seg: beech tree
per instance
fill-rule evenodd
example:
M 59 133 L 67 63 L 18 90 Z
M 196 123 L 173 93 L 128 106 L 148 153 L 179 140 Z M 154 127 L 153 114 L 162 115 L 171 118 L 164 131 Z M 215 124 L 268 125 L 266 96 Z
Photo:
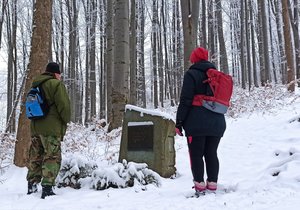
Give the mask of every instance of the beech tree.
M 182 20 L 184 43 L 184 69 L 186 70 L 188 69 L 190 65 L 189 61 L 189 57 L 193 49 L 197 47 L 197 41 L 196 43 L 197 37 L 197 31 L 199 15 L 199 4 L 200 4 L 199 0 L 181 0 L 181 6 Z
M 110 129 L 114 129 L 122 125 L 123 115 L 125 109 L 125 105 L 128 100 L 128 86 L 129 64 L 129 5 L 127 0 L 115 0 L 114 32 L 114 67 L 112 77 L 112 91 L 111 95 L 112 101 L 112 120 L 110 124 Z
M 34 5 L 33 24 L 33 28 L 31 44 L 31 49 L 29 61 L 27 69 L 27 78 L 25 84 L 24 92 L 22 96 L 22 104 L 25 104 L 26 94 L 30 88 L 33 80 L 35 76 L 45 71 L 45 68 L 48 62 L 50 57 L 49 52 L 51 36 L 52 20 L 52 0 L 37 0 Z M 30 135 L 30 121 L 26 118 L 25 113 L 25 106 L 21 106 L 21 113 L 19 119 L 17 134 L 17 139 L 15 147 L 14 164 L 21 167 L 27 165 L 28 161 L 28 151 L 29 149 L 31 136 Z

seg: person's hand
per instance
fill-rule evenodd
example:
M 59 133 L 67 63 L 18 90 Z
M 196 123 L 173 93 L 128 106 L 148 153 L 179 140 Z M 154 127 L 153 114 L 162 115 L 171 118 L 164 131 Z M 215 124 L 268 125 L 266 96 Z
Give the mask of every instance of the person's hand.
M 182 131 L 182 122 L 177 122 L 175 126 L 175 131 L 177 135 L 182 136 L 183 136 Z

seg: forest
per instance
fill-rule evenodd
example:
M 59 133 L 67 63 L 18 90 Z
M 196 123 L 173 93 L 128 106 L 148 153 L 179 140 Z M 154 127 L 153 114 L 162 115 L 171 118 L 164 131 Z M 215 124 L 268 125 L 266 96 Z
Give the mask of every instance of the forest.
M 34 77 L 44 71 L 48 61 L 58 62 L 72 102 L 72 122 L 86 125 L 96 119 L 106 119 L 111 130 L 121 126 L 125 103 L 145 108 L 149 107 L 154 108 L 178 105 L 183 75 L 189 67 L 189 55 L 194 48 L 201 46 L 208 49 L 211 60 L 219 70 L 232 75 L 235 86 L 249 92 L 259 87 L 272 87 L 278 85 L 284 85 L 288 91 L 293 92 L 300 82 L 299 10 L 300 4 L 298 0 L 214 0 L 210 1 L 206 0 L 94 0 L 1 0 L 0 11 L 0 46 L 1 74 L 5 80 L 1 89 L 1 100 L 6 102 L 4 113 L 5 123 L 2 132 L 15 134 L 20 144 L 28 144 L 29 120 L 26 119 L 23 106 L 26 94 Z

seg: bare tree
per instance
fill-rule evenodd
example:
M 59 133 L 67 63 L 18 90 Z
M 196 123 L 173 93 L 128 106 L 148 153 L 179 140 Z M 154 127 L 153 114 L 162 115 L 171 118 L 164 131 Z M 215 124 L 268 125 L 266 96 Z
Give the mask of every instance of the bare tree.
M 2 37 L 2 31 L 4 19 L 4 17 L 7 5 L 8 5 L 8 0 L 2 0 L 1 8 L 0 21 L 0 47 L 1 49 Z
M 69 42 L 68 49 L 69 53 L 68 58 L 68 66 L 65 78 L 70 97 L 72 108 L 72 118 L 71 118 L 73 122 L 82 122 L 82 111 L 83 105 L 82 101 L 83 97 L 83 85 L 81 81 L 83 81 L 83 77 L 82 72 L 78 69 L 79 61 L 79 51 L 80 49 L 79 44 L 78 21 L 78 6 L 76 1 L 66 0 L 67 13 L 68 17 L 68 34 Z
M 240 14 L 241 20 L 240 25 L 241 31 L 241 35 L 240 33 L 241 39 L 241 44 L 240 42 L 241 50 L 241 69 L 241 74 L 242 88 L 245 89 L 246 87 L 246 71 L 245 50 L 245 31 L 245 11 L 244 0 L 242 0 L 241 3 L 241 16 Z
M 97 10 L 97 5 L 96 0 L 90 0 L 86 1 L 82 1 L 83 6 L 84 6 L 86 26 L 85 37 L 86 35 L 86 42 L 85 49 L 86 47 L 85 62 L 85 123 L 90 122 L 92 117 L 96 117 L 96 45 L 96 32 Z
M 263 58 L 263 62 L 261 66 L 261 84 L 264 85 L 269 81 L 270 82 L 271 81 L 270 74 L 270 61 L 269 48 L 268 29 L 266 9 L 266 2 L 263 0 L 258 0 L 259 10 L 260 19 L 259 24 L 260 22 L 260 28 L 259 28 L 261 36 L 261 39 L 259 40 L 262 44 L 260 45 L 262 52 L 261 62 Z
M 114 38 L 115 42 L 114 49 L 114 67 L 112 83 L 112 119 L 109 130 L 114 129 L 122 125 L 123 114 L 125 110 L 125 105 L 128 99 L 128 87 L 129 61 L 129 8 L 129 4 L 127 0 L 116 0 L 115 3 L 114 29 Z
M 17 45 L 16 41 L 17 37 L 17 1 L 15 0 L 8 3 L 6 10 L 7 41 L 8 51 L 8 64 L 7 68 L 8 72 L 7 81 L 7 131 L 11 132 L 15 132 L 16 127 L 15 126 L 16 115 L 16 111 L 17 110 L 13 109 L 15 103 L 19 103 L 16 99 L 17 93 Z
M 276 0 L 273 2 L 274 1 L 270 1 L 271 4 L 274 3 L 272 7 L 273 8 L 272 10 L 274 14 L 275 18 L 277 35 L 278 39 L 279 55 L 280 68 L 281 76 L 281 80 L 282 84 L 286 84 L 287 80 L 287 69 L 285 61 L 284 43 L 282 17 L 281 12 L 282 8 L 280 5 L 281 1 L 280 0 Z
M 210 54 L 210 59 L 213 63 L 217 63 L 218 58 L 216 46 L 216 40 L 217 34 L 216 27 L 215 10 L 214 1 L 208 1 L 208 10 L 211 12 L 208 12 L 208 35 L 209 33 L 208 40 L 208 47 Z
M 199 21 L 201 24 L 201 28 L 199 28 L 200 32 L 200 43 L 202 47 L 207 48 L 207 35 L 206 24 L 207 26 L 206 21 L 207 21 L 206 18 L 206 0 L 201 0 L 202 4 L 201 5 L 201 21 Z
M 144 47 L 145 31 L 145 4 L 144 0 L 139 0 L 138 2 L 137 0 L 138 8 L 137 16 L 138 14 L 138 20 L 137 29 L 138 27 L 137 34 L 137 49 L 138 47 L 137 54 L 137 99 L 138 105 L 144 108 L 146 108 L 146 97 L 145 76 L 145 54 L 144 56 L 145 51 Z
M 295 78 L 294 64 L 292 47 L 291 38 L 290 22 L 289 18 L 288 9 L 288 0 L 281 0 L 282 6 L 282 13 L 284 25 L 283 27 L 284 31 L 285 49 L 287 65 L 287 68 L 288 90 L 293 92 L 295 89 L 294 76 Z
M 252 83 L 251 74 L 252 70 L 251 63 L 251 55 L 250 51 L 251 49 L 250 44 L 251 46 L 250 33 L 250 28 L 249 13 L 252 11 L 248 8 L 250 7 L 249 3 L 250 4 L 247 0 L 245 0 L 244 5 L 245 3 L 245 23 L 246 41 L 246 58 L 247 64 L 246 62 L 247 68 L 246 73 L 247 71 L 248 84 L 248 88 L 250 91 Z M 253 38 L 252 36 L 251 38 Z
M 219 42 L 220 56 L 220 70 L 228 74 L 229 73 L 228 64 L 227 52 L 226 49 L 224 36 L 223 27 L 222 9 L 221 0 L 215 0 L 216 7 L 217 21 L 217 26 Z
M 182 21 L 184 37 L 184 69 L 187 70 L 190 64 L 189 61 L 189 57 L 193 49 L 197 47 L 197 42 L 196 44 L 197 36 L 197 32 L 199 13 L 199 4 L 200 4 L 199 0 L 181 0 L 181 5 Z
M 277 71 L 279 64 L 277 66 L 276 63 L 278 59 L 275 58 L 275 46 L 272 42 L 270 45 L 271 53 L 270 51 L 271 59 L 271 67 L 275 84 L 278 82 L 277 77 Z M 268 0 L 269 7 L 267 8 L 269 9 L 268 24 L 270 26 L 272 25 L 271 8 L 271 2 L 272 1 Z M 270 40 L 276 40 L 272 32 L 272 27 L 269 27 L 269 34 Z M 271 75 L 270 76 L 272 79 Z
M 96 117 L 96 32 L 97 12 L 97 0 L 91 0 L 90 11 L 91 15 L 90 16 L 91 23 L 90 32 L 91 37 L 90 50 L 90 60 L 89 58 L 90 64 L 90 101 L 91 105 L 90 112 L 91 117 Z
M 293 0 L 293 4 L 292 6 L 290 1 L 288 1 L 289 14 L 293 33 L 294 48 L 295 60 L 296 74 L 296 78 L 299 79 L 300 79 L 300 45 L 299 26 L 299 1 L 297 0 Z M 298 83 L 298 86 L 300 86 L 300 80 Z M 293 10 L 291 9 L 294 8 Z
M 137 99 L 137 80 L 136 78 L 137 72 L 136 68 L 137 69 L 136 42 L 137 42 L 136 37 L 136 2 L 135 0 L 131 0 L 131 4 L 130 6 L 131 10 L 130 19 L 130 103 L 134 105 L 136 105 Z
M 112 20 L 108 20 L 108 6 L 107 4 L 112 4 L 113 1 L 109 1 L 106 3 L 106 0 L 100 0 L 99 5 L 99 12 L 100 18 L 99 16 L 100 21 L 99 21 L 100 43 L 100 53 L 99 51 L 100 57 L 98 62 L 99 74 L 99 104 L 100 104 L 99 109 L 99 115 L 100 119 L 105 119 L 106 115 L 107 101 L 110 97 L 106 100 L 107 96 L 107 84 L 112 84 L 108 80 L 108 71 L 105 65 L 106 65 L 107 49 L 108 41 L 109 37 L 107 37 L 108 33 L 106 26 L 106 23 Z M 111 81 L 111 76 L 109 77 L 110 81 Z M 108 110 L 107 113 L 109 113 Z
M 157 0 L 153 0 L 152 9 L 153 14 L 152 21 L 152 33 L 151 37 L 152 57 L 152 81 L 153 79 L 152 86 L 152 94 L 154 106 L 154 108 L 158 108 L 158 74 L 157 76 L 158 70 L 158 58 L 157 54 L 158 42 L 158 11 Z
M 253 72 L 253 78 L 254 86 L 256 87 L 260 86 L 258 84 L 257 67 L 257 63 L 256 52 L 255 35 L 254 30 L 255 32 L 255 25 L 254 25 L 256 21 L 255 22 L 254 15 L 254 9 L 253 0 L 250 4 L 250 21 L 251 41 L 251 48 L 252 60 L 253 66 L 252 64 Z
M 112 93 L 112 86 L 109 84 L 112 84 L 112 78 L 114 66 L 114 35 L 113 31 L 114 25 L 113 19 L 114 15 L 114 4 L 115 0 L 112 0 L 107 2 L 107 16 L 106 29 L 107 37 L 106 60 L 105 58 L 106 63 L 107 85 L 106 84 L 107 98 L 107 118 L 108 122 L 111 122 L 113 118 L 112 109 L 112 97 L 111 99 Z
M 90 11 L 91 4 L 90 0 L 82 0 L 83 8 L 84 6 L 85 24 L 85 101 L 85 107 L 84 105 L 85 117 L 84 121 L 85 125 L 91 118 L 91 96 L 90 79 L 91 65 L 90 61 L 91 55 L 90 57 L 91 45 L 91 18 L 91 9 Z
M 22 104 L 24 104 L 26 97 L 26 93 L 29 89 L 33 80 L 33 77 L 40 73 L 44 70 L 46 65 L 49 60 L 49 47 L 51 46 L 49 42 L 51 40 L 52 18 L 52 0 L 45 0 L 43 1 L 37 1 L 35 2 L 33 18 L 33 29 L 31 45 L 31 51 L 28 65 L 27 70 L 28 73 L 25 85 L 25 89 L 24 93 L 22 97 Z M 17 135 L 17 139 L 15 147 L 14 164 L 21 167 L 26 166 L 28 162 L 28 151 L 30 144 L 30 130 L 29 121 L 25 115 L 25 107 L 21 105 L 21 113 L 19 119 Z M 42 44 L 43 47 L 41 47 L 41 42 Z
M 167 22 L 165 14 L 166 13 L 165 9 L 165 3 L 166 2 L 162 1 L 162 10 L 161 14 L 162 16 L 162 21 L 164 40 L 164 51 L 166 75 L 166 92 L 169 92 L 169 96 L 171 101 L 171 106 L 175 106 L 175 101 L 173 89 L 172 87 L 171 72 L 169 64 L 169 57 L 167 41 Z

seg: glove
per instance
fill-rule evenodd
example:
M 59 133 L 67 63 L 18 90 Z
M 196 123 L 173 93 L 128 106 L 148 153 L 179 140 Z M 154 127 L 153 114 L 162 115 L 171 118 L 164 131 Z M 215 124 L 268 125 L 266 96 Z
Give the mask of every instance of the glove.
M 181 122 L 177 122 L 175 126 L 175 131 L 177 135 L 182 136 L 183 136 L 182 131 L 183 130 L 182 127 L 182 122 L 180 121 Z

